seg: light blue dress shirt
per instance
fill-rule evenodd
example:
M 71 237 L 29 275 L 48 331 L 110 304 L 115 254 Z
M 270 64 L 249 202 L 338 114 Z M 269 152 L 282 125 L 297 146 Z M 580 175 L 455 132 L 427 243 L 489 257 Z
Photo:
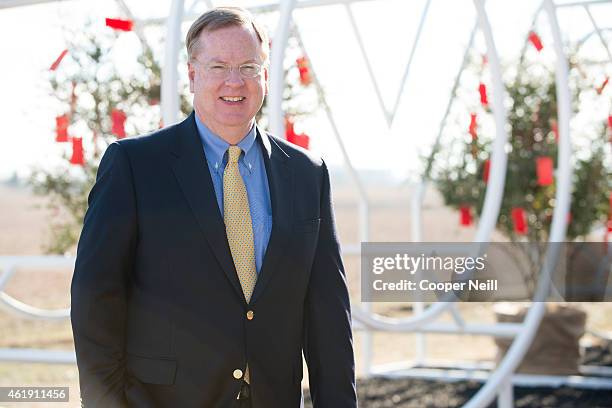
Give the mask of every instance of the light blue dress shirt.
M 261 147 L 256 140 L 256 131 L 254 125 L 249 132 L 237 145 L 244 151 L 239 159 L 239 171 L 243 179 L 247 192 L 252 223 L 257 273 L 260 272 L 264 256 L 270 237 L 272 226 L 272 217 L 269 187 Z M 198 131 L 203 144 L 204 152 L 206 156 L 215 191 L 216 198 L 221 214 L 224 215 L 223 196 L 223 175 L 227 160 L 227 151 L 230 145 L 211 131 L 199 120 L 198 116 L 194 114 Z

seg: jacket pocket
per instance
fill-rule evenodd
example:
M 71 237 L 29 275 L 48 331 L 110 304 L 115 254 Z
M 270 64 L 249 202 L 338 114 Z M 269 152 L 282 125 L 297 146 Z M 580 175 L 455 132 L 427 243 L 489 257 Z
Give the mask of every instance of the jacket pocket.
M 174 384 L 176 372 L 177 364 L 175 360 L 169 359 L 150 358 L 128 354 L 127 357 L 127 369 L 139 380 L 144 383 L 166 385 L 170 385 Z
M 314 219 L 307 220 L 305 221 L 301 221 L 297 222 L 294 226 L 294 231 L 299 232 L 307 232 L 305 233 L 314 232 L 318 232 L 320 226 L 321 220 L 321 218 L 316 218 Z

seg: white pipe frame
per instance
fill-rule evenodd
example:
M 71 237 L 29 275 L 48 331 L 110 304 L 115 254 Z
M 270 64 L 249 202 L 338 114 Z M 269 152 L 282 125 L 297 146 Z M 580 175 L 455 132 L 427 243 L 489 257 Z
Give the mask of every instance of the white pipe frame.
M 406 81 L 408 77 L 417 46 L 419 42 L 431 1 L 432 0 L 428 0 L 422 12 L 417 32 L 411 50 L 396 96 L 395 102 L 390 112 L 387 108 L 385 104 L 369 58 L 366 51 L 358 26 L 351 8 L 351 2 L 346 2 L 345 7 L 354 34 L 358 44 L 363 59 L 364 59 L 368 73 L 376 94 L 379 105 L 384 115 L 388 127 L 391 127 L 393 121 L 397 111 Z
M 577 49 L 578 49 L 584 45 L 584 44 L 592 35 L 597 34 L 595 31 L 592 31 L 581 38 L 577 43 Z M 603 32 L 608 32 L 612 31 L 612 28 L 608 27 L 609 28 L 599 28 L 599 32 L 603 34 Z
M 179 46 L 182 42 L 180 37 L 181 35 L 181 26 L 184 4 L 184 0 L 172 0 L 166 27 L 166 39 L 164 59 L 164 63 L 162 67 L 161 102 L 161 113 L 164 126 L 168 126 L 177 122 L 179 113 L 178 74 L 178 69 L 177 65 L 179 52 Z
M 279 22 L 273 37 L 270 61 L 269 86 L 269 91 L 267 97 L 269 121 L 271 133 L 281 138 L 285 135 L 284 116 L 282 109 L 282 105 L 284 85 L 284 57 L 289 35 L 293 9 L 295 5 L 295 0 L 288 0 L 280 3 L 280 11 Z
M 495 151 L 494 149 L 494 156 L 491 161 L 492 165 L 491 172 L 491 179 L 496 180 L 496 173 L 502 173 L 503 177 L 503 170 L 505 170 L 505 164 L 506 158 L 504 154 L 502 160 L 495 160 Z M 486 220 L 490 218 L 485 217 L 486 212 L 486 208 L 493 208 L 489 210 L 490 215 L 488 216 L 492 219 L 496 219 L 499 210 L 499 206 L 497 206 L 497 209 L 494 209 L 492 204 L 488 207 L 487 207 L 485 203 L 485 211 L 483 211 L 483 220 Z M 486 384 L 490 386 L 487 389 L 486 385 L 476 396 L 483 395 L 485 397 L 479 397 L 482 401 L 486 397 L 488 397 L 486 390 L 491 388 L 490 384 L 494 382 L 495 377 L 492 376 L 490 381 Z M 537 324 L 534 325 L 534 321 L 535 322 L 539 323 L 539 319 L 537 319 L 538 314 L 537 312 L 537 308 L 532 308 L 527 316 L 534 316 L 530 321 L 532 322 L 532 326 L 535 326 L 537 329 Z M 513 349 L 521 351 L 519 346 L 521 342 L 518 341 L 521 339 L 525 339 L 531 336 L 521 333 L 522 335 L 517 338 L 513 345 Z M 485 199 L 486 204 L 489 196 L 494 197 L 499 194 L 491 188 L 487 190 L 487 195 Z M 563 125 L 561 121 L 559 131 L 560 129 L 560 140 L 563 140 L 563 136 L 564 132 L 568 133 L 569 129 L 569 125 L 567 125 L 565 130 L 562 131 Z M 281 131 L 279 133 L 278 129 L 282 129 L 282 125 L 284 125 L 280 119 L 276 118 L 277 123 L 277 127 L 276 134 L 282 134 L 285 132 Z M 469 402 L 474 406 L 483 406 L 487 404 L 478 404 L 479 399 L 475 397 Z M 509 390 L 508 387 L 507 382 L 502 385 L 504 385 L 504 389 L 503 393 L 507 396 L 507 395 L 511 395 L 511 387 Z M 479 227 L 479 232 L 477 235 L 477 242 L 479 242 L 479 239 L 483 237 L 484 232 L 480 231 L 485 231 L 484 226 L 481 230 Z M 496 116 L 496 125 L 499 130 L 500 117 L 504 117 L 498 113 Z M 556 208 L 555 213 L 553 220 L 553 224 L 555 224 L 555 219 L 558 220 L 562 218 L 558 214 Z M 283 8 L 281 4 L 281 21 L 288 21 L 288 19 L 283 19 Z M 522 344 L 526 344 L 525 348 L 530 344 L 531 340 L 527 341 L 523 340 Z M 558 31 L 558 25 L 556 22 L 556 16 L 552 17 L 555 21 L 556 27 L 552 27 Z M 507 404 L 507 398 L 505 399 L 502 398 L 500 402 L 503 404 Z M 552 5 L 549 0 L 550 5 L 547 4 L 547 11 L 551 14 L 549 10 Z M 553 232 L 550 234 L 552 239 L 556 230 L 557 229 L 553 228 Z M 481 3 L 479 7 L 478 2 L 477 3 L 477 8 L 482 6 L 482 11 L 485 11 Z M 557 195 L 561 195 L 561 189 L 558 189 Z M 418 193 L 419 201 L 422 199 L 422 195 Z M 499 133 L 495 141 L 500 141 Z M 281 71 L 282 73 L 282 60 L 280 63 Z M 501 112 L 497 108 L 494 112 Z M 562 149 L 560 149 L 559 154 L 562 155 Z M 560 103 L 559 110 L 563 109 Z M 567 165 L 569 167 L 569 160 L 566 161 Z M 563 174 L 559 173 L 560 180 Z M 293 1 L 291 1 L 291 8 L 293 7 Z M 602 1 L 597 2 L 591 2 L 594 3 L 602 3 Z M 493 77 L 495 82 L 495 75 L 493 72 Z M 560 112 L 559 117 L 561 118 L 563 117 Z M 570 151 L 567 148 L 565 154 Z M 275 36 L 275 43 L 277 43 L 277 40 Z M 496 69 L 492 67 L 492 72 Z M 543 286 L 547 286 L 545 281 Z M 489 59 L 491 61 L 493 60 L 490 56 Z M 481 13 L 481 22 L 483 20 Z M 598 33 L 601 39 L 601 34 L 598 32 Z M 388 330 L 390 328 L 386 327 L 384 328 Z M 494 393 L 490 398 L 492 400 Z M 500 370 L 496 371 L 496 375 L 497 374 Z M 489 53 L 491 52 L 490 47 L 489 48 Z M 501 189 L 503 192 L 503 184 Z M 515 343 L 517 346 L 516 348 L 514 347 Z M 280 121 L 281 126 L 278 126 Z M 375 322 L 367 322 L 370 323 L 377 323 Z M 504 360 L 509 360 L 508 357 Z M 494 82 L 494 89 L 496 87 Z M 379 326 L 378 323 L 374 325 Z M 286 10 L 289 7 L 285 7 Z M 563 92 L 562 90 L 557 92 Z M 420 190 L 421 193 L 424 190 Z M 494 191 L 491 194 L 490 191 Z M 539 305 L 543 305 L 540 302 Z M 560 42 L 560 34 L 559 37 L 558 35 Z M 562 75 L 561 73 L 557 76 Z M 495 93 L 496 94 L 498 93 L 494 91 Z M 561 101 L 561 98 L 558 99 Z M 566 120 L 569 122 L 569 119 Z M 559 224 L 559 221 L 556 222 Z M 484 19 L 486 19 L 485 15 Z M 290 15 L 290 9 L 289 12 Z M 556 51 L 559 52 L 559 50 Z M 503 104 L 502 107 L 503 110 Z M 538 303 L 535 304 L 538 305 Z M 406 329 L 406 327 L 403 328 Z M 530 334 L 533 335 L 533 333 Z M 553 12 L 554 14 L 554 9 Z M 490 26 L 489 29 L 490 31 Z M 560 47 L 555 47 L 558 48 Z M 561 52 L 562 54 L 562 49 Z M 488 201 L 491 202 L 493 201 Z M 414 233 L 414 228 L 413 231 Z M 541 319 L 541 314 L 540 317 Z M 396 323 L 391 323 L 394 324 Z M 500 368 L 501 370 L 501 365 Z
M 498 106 L 494 106 L 494 113 L 496 125 L 498 132 L 495 142 L 493 154 L 491 162 L 491 183 L 487 190 L 483 212 L 482 221 L 479 225 L 476 242 L 483 242 L 485 237 L 488 239 L 497 218 L 501 196 L 503 189 L 503 179 L 497 187 L 495 181 L 500 179 L 505 171 L 506 157 L 503 147 L 507 138 L 507 134 L 503 130 L 503 125 L 505 122 L 505 116 L 499 112 L 503 112 L 503 104 L 498 104 Z M 271 107 L 270 111 L 271 123 L 271 127 L 274 133 L 279 134 L 284 134 L 284 120 L 281 109 L 282 95 L 282 79 L 284 50 L 290 23 L 292 10 L 295 5 L 295 1 L 291 0 L 286 2 L 281 3 L 280 12 L 280 24 L 274 38 L 274 44 L 277 45 L 272 51 L 272 55 L 269 102 Z M 431 320 L 443 311 L 448 308 L 448 304 L 438 303 L 419 316 L 418 320 L 412 319 L 413 323 L 423 324 Z M 367 318 L 361 312 L 360 308 L 355 308 L 353 313 L 356 318 L 372 327 L 384 327 L 387 319 L 380 317 Z M 496 55 L 488 60 L 492 62 L 492 70 L 495 71 Z M 496 76 L 494 71 L 493 73 L 494 89 L 494 95 L 502 95 L 496 91 L 496 87 L 495 80 Z M 343 154 L 346 159 L 348 157 L 342 143 L 340 143 Z M 358 185 L 360 185 L 357 175 L 353 173 L 353 178 Z M 498 202 L 496 206 L 491 197 L 498 197 Z M 404 330 L 409 329 L 408 325 L 400 323 Z M 336 127 L 332 124 L 335 130 L 335 135 L 339 138 Z M 493 220 L 492 227 L 486 228 L 491 221 L 489 220 Z M 495 148 L 502 145 L 501 154 L 499 149 Z M 496 104 L 495 99 L 502 100 L 500 97 L 494 99 L 494 105 Z M 168 32 L 171 33 L 169 22 L 168 27 Z M 281 75 L 275 75 L 275 71 L 281 73 Z M 492 49 L 488 47 L 489 55 Z M 331 112 L 328 109 L 328 118 Z M 420 24 L 423 25 L 423 17 Z M 403 81 L 407 78 L 405 74 Z M 501 87 L 503 93 L 503 83 Z M 500 139 L 500 129 L 502 130 Z M 387 331 L 391 327 L 386 327 Z M 178 9 L 174 6 L 173 10 Z M 409 323 L 408 320 L 403 323 Z M 396 322 L 390 324 L 396 325 Z M 278 50 L 281 52 L 274 52 Z M 502 110 L 499 109 L 500 105 Z
M 423 10 L 413 45 L 411 49 L 410 55 L 399 86 L 398 91 L 391 113 L 391 123 L 395 116 L 400 103 L 406 81 L 408 77 L 417 46 L 418 46 L 420 38 L 424 25 L 428 12 L 431 1 L 432 0 L 428 0 Z
M 427 181 L 430 177 L 434 157 L 439 147 L 442 134 L 444 128 L 454 100 L 461 76 L 467 63 L 470 52 L 478 25 L 477 22 L 473 28 L 464 54 L 463 59 L 451 90 L 451 94 L 444 114 L 441 120 L 438 133 L 436 138 L 423 176 L 421 182 L 417 184 L 411 202 L 411 232 L 412 242 L 422 242 L 422 218 L 421 211 L 425 194 L 427 187 Z M 424 335 L 417 333 L 416 341 L 415 360 L 416 364 L 423 364 L 425 360 L 426 347 Z M 421 319 L 425 309 L 423 302 L 413 301 L 414 319 Z M 449 306 L 442 304 L 438 313 L 440 313 L 448 308 L 454 317 L 459 317 L 454 303 L 453 303 Z M 420 270 L 416 272 L 420 275 Z M 417 275 L 417 279 L 421 278 Z
M 487 41 L 487 53 L 490 66 L 493 87 L 492 92 L 492 107 L 496 128 L 496 136 L 493 143 L 490 176 L 484 201 L 482 215 L 474 242 L 483 243 L 490 241 L 490 236 L 496 225 L 503 194 L 507 161 L 507 153 L 504 149 L 508 139 L 508 133 L 506 129 L 506 117 L 505 108 L 503 103 L 505 92 L 502 80 L 499 59 L 486 18 L 486 14 L 484 14 L 485 23 L 480 19 L 480 24 Z M 393 324 L 398 324 L 406 329 L 417 330 L 419 326 L 431 321 L 452 306 L 454 302 L 438 302 L 416 315 L 402 319 L 397 319 Z M 379 315 L 367 315 L 356 307 L 352 312 L 356 318 L 373 327 L 389 326 L 388 321 Z M 454 83 L 457 85 L 461 74 L 461 70 Z M 464 57 L 464 64 L 467 57 L 467 51 Z M 414 203 L 412 209 L 417 208 Z M 473 35 L 469 41 L 473 41 Z M 449 104 L 447 111 L 451 108 Z M 484 30 L 488 27 L 488 31 Z
M 381 91 L 375 76 L 371 63 L 364 46 L 362 38 L 352 11 L 350 3 L 346 3 L 345 8 L 356 39 L 363 59 L 376 95 L 378 103 L 383 113 L 388 126 L 391 126 L 392 120 L 388 111 L 385 106 Z
M 21 318 L 60 321 L 69 318 L 70 312 L 70 308 L 58 309 L 47 309 L 34 307 L 22 302 L 5 292 L 4 288 L 17 271 L 18 266 L 33 269 L 65 268 L 74 269 L 75 257 L 51 256 L 0 256 L 0 308 Z
M 608 56 L 609 63 L 610 62 L 612 62 L 612 53 L 609 48 L 607 43 L 603 36 L 603 35 L 590 10 L 589 5 L 584 5 L 584 8 L 589 18 L 600 41 Z
M 554 47 L 557 59 L 556 66 L 556 75 L 559 127 L 559 142 L 557 180 L 557 188 L 555 198 L 556 205 L 554 210 L 549 242 L 545 260 L 532 306 L 527 313 L 523 323 L 524 328 L 513 342 L 505 356 L 486 383 L 463 408 L 482 408 L 488 406 L 510 378 L 522 360 L 532 342 L 545 311 L 545 302 L 550 290 L 550 277 L 558 259 L 560 243 L 565 239 L 567 226 L 567 215 L 570 209 L 572 168 L 571 167 L 571 149 L 570 136 L 571 100 L 568 85 L 569 71 L 566 58 L 563 51 L 562 39 L 554 5 L 551 0 L 544 0 L 543 7 L 548 15 L 554 42 Z

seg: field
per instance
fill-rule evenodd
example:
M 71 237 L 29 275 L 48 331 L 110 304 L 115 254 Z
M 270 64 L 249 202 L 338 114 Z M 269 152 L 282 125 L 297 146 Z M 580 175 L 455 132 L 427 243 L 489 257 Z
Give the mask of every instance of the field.
M 33 196 L 27 189 L 0 185 L 0 255 L 41 255 L 41 247 L 47 238 L 48 218 L 56 215 L 44 209 L 44 200 Z M 368 190 L 372 206 L 370 221 L 370 241 L 410 241 L 410 189 L 404 186 L 379 186 Z M 33 321 L 19 318 L 0 308 L 0 348 L 35 348 L 73 350 L 71 329 L 68 321 L 58 322 Z M 43 271 L 19 270 L 4 290 L 9 294 L 36 307 L 63 308 L 69 306 L 70 270 L 47 270 Z M 71 403 L 64 406 L 78 406 L 78 379 L 76 366 L 0 362 L 0 386 L 50 385 L 70 386 Z M 486 337 L 453 335 L 427 335 L 427 356 L 434 360 L 475 361 L 491 361 L 495 356 L 496 350 L 492 339 Z M 424 241 L 469 241 L 474 236 L 475 227 L 459 227 L 458 214 L 442 206 L 436 194 L 429 192 L 424 203 L 423 220 Z M 415 356 L 415 334 L 375 333 L 373 343 L 374 348 L 373 365 L 410 360 Z M 343 245 L 359 243 L 358 212 L 354 191 L 346 187 L 338 187 L 335 192 L 336 218 Z M 612 303 L 595 304 L 583 303 L 582 307 L 588 312 L 587 326 L 591 330 L 612 332 Z M 491 303 L 464 303 L 457 306 L 467 321 L 494 322 Z M 359 306 L 359 258 L 348 254 L 345 260 L 352 299 L 355 308 Z M 373 310 L 391 316 L 409 316 L 407 304 L 380 303 L 373 305 Z M 363 334 L 356 331 L 355 340 L 358 375 L 363 374 Z M 583 340 L 587 342 L 597 340 L 587 334 Z M 496 235 L 492 240 L 503 240 L 502 236 Z M 306 372 L 304 385 L 308 386 Z M 444 320 L 450 321 L 450 317 L 445 315 Z

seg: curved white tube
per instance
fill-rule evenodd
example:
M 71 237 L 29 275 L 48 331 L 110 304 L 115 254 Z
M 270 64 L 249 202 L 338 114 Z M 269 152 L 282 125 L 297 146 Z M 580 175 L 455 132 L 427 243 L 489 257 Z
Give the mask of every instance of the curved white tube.
M 75 257 L 69 258 L 61 256 L 25 256 L 23 257 L 17 256 L 0 257 L 0 268 L 4 270 L 0 277 L 0 307 L 9 313 L 15 314 L 21 317 L 32 319 L 53 320 L 63 320 L 69 318 L 70 312 L 70 308 L 60 309 L 46 309 L 34 307 L 18 300 L 3 291 L 4 288 L 15 273 L 18 265 L 34 268 L 41 267 L 47 268 L 52 267 L 74 267 Z
M 62 320 L 70 318 L 70 308 L 60 309 L 52 309 L 54 310 L 37 308 L 19 301 L 4 292 L 0 292 L 0 307 L 1 307 L 8 312 L 18 315 L 21 317 L 32 319 L 51 320 Z
M 492 85 L 492 103 L 491 107 L 494 115 L 496 130 L 496 135 L 493 146 L 490 175 L 483 206 L 483 210 L 474 242 L 483 243 L 480 250 L 484 250 L 496 225 L 503 196 L 507 163 L 507 153 L 505 149 L 508 139 L 508 133 L 506 129 L 507 115 L 504 104 L 505 94 L 498 53 L 494 42 L 490 25 L 484 9 L 484 0 L 475 1 L 476 8 L 479 18 L 479 23 L 487 44 L 487 55 L 491 69 Z M 404 329 L 417 328 L 421 325 L 431 321 L 451 306 L 452 302 L 439 302 L 427 308 L 423 313 L 402 319 L 398 319 L 397 323 Z M 364 323 L 375 321 L 379 323 L 386 321 L 383 316 L 375 316 L 365 317 L 365 313 L 355 308 L 353 314 Z
M 569 129 L 571 114 L 571 100 L 568 85 L 568 69 L 566 56 L 564 55 L 561 35 L 554 5 L 551 0 L 544 0 L 544 8 L 549 18 L 557 60 L 556 69 L 556 88 L 558 104 L 559 132 L 559 140 L 557 180 L 557 187 L 555 199 L 556 205 L 554 211 L 546 257 L 532 306 L 528 312 L 523 323 L 525 328 L 512 344 L 506 355 L 497 368 L 491 375 L 486 383 L 463 408 L 481 408 L 489 405 L 494 399 L 500 388 L 516 369 L 530 346 L 544 314 L 546 305 L 545 301 L 550 289 L 551 273 L 555 266 L 558 258 L 561 244 L 566 237 L 567 221 L 567 215 L 570 209 L 571 193 L 571 149 Z
M 182 43 L 180 39 L 181 29 L 181 24 L 183 16 L 184 0 L 173 0 L 171 6 L 168 18 L 166 24 L 166 33 L 164 63 L 162 67 L 161 100 L 161 110 L 164 127 L 178 122 L 179 105 L 178 82 L 178 72 L 177 64 L 179 52 L 179 45 Z
M 282 105 L 284 85 L 284 58 L 292 16 L 292 12 L 295 5 L 295 0 L 287 0 L 280 3 L 280 11 L 279 22 L 273 37 L 270 62 L 268 105 L 269 109 L 270 130 L 274 136 L 283 138 L 285 133 L 284 120 L 284 113 L 282 109 Z

